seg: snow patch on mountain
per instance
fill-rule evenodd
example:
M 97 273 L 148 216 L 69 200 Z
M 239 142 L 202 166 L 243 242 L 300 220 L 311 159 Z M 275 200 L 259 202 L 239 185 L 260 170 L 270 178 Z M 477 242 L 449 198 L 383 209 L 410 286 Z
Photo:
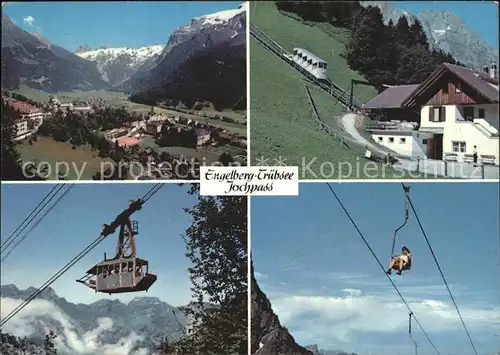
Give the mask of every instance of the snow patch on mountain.
M 203 26 L 206 25 L 215 25 L 224 23 L 228 21 L 237 15 L 241 13 L 246 11 L 246 7 L 247 7 L 246 3 L 242 3 L 238 9 L 225 10 L 211 14 L 209 14 L 194 18 L 193 21 L 198 22 Z
M 102 79 L 109 83 L 112 87 L 117 87 L 133 75 L 145 64 L 158 58 L 164 49 L 164 45 L 152 45 L 138 48 L 123 47 L 115 48 L 109 48 L 103 47 L 96 49 L 90 49 L 84 46 L 80 47 L 75 54 L 86 60 L 96 63 L 97 70 L 100 72 Z
M 124 47 L 118 48 L 104 48 L 75 53 L 86 60 L 98 62 L 102 66 L 108 65 L 122 56 L 128 56 L 131 60 L 129 64 L 132 67 L 137 67 L 143 64 L 148 59 L 153 56 L 161 53 L 165 45 L 153 45 L 137 48 Z
M 468 27 L 464 21 L 457 15 L 449 11 L 445 11 L 431 10 L 421 13 L 417 16 L 402 10 L 397 7 L 397 1 L 393 7 L 389 2 L 381 1 L 363 1 L 359 3 L 364 7 L 371 6 L 376 6 L 380 8 L 386 24 L 391 20 L 396 24 L 400 16 L 405 16 L 411 25 L 416 18 L 420 21 L 426 34 L 431 49 L 440 49 L 451 54 L 455 58 L 470 68 L 476 69 L 480 69 L 485 65 L 489 65 L 491 61 L 498 61 L 498 49 L 493 47 L 485 42 L 479 33 Z
M 246 12 L 248 7 L 248 3 L 243 3 L 236 9 L 226 10 L 193 18 L 189 23 L 178 27 L 170 37 L 166 46 L 158 59 L 158 63 L 162 61 L 171 51 L 176 46 L 191 39 L 196 36 L 202 31 L 206 29 L 213 28 L 225 27 L 237 16 Z M 234 37 L 238 35 L 238 30 L 243 31 L 243 27 L 236 23 L 234 27 L 235 31 Z

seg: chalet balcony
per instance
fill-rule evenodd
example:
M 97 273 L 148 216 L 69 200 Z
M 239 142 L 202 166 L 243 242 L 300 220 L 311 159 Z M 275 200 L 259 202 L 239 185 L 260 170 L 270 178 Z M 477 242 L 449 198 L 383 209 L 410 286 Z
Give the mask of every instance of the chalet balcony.
M 419 127 L 417 123 L 413 122 L 403 122 L 395 120 L 390 121 L 377 121 L 366 125 L 366 131 L 395 131 L 406 132 L 417 131 Z
M 499 137 L 499 128 L 498 105 L 491 105 L 492 107 L 461 106 L 457 106 L 455 121 L 458 123 L 471 123 L 475 126 L 486 135 L 493 137 Z

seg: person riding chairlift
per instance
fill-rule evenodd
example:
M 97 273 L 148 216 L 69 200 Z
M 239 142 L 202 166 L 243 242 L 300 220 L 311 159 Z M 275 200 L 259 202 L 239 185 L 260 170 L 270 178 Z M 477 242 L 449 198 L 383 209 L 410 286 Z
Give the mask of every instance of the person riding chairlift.
M 387 272 L 388 275 L 391 275 L 393 269 L 398 270 L 396 274 L 401 275 L 403 270 L 406 270 L 411 262 L 411 254 L 409 250 L 406 246 L 402 246 L 402 254 L 397 256 L 392 257 L 391 263 L 389 268 Z

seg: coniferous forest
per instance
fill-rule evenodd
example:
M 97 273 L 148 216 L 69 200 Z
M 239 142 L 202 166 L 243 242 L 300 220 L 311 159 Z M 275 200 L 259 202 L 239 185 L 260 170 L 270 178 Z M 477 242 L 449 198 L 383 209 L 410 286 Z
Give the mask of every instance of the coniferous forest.
M 335 26 L 345 28 L 351 31 L 351 38 L 346 47 L 346 52 L 343 54 L 350 68 L 360 73 L 373 85 L 378 88 L 382 88 L 382 85 L 396 85 L 417 84 L 421 82 L 444 62 L 464 66 L 449 54 L 437 49 L 431 49 L 426 35 L 420 22 L 416 18 L 410 25 L 406 17 L 402 16 L 395 24 L 391 21 L 386 25 L 379 7 L 362 7 L 359 2 L 331 2 L 275 1 L 278 10 L 295 13 L 305 21 L 330 23 Z

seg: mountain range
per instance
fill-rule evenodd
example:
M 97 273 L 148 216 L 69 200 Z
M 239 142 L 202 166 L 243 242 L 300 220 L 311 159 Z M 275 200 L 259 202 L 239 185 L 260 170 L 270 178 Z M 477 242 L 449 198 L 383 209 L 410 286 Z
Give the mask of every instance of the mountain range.
M 72 355 L 76 353 L 83 353 L 91 355 L 101 355 L 104 348 L 115 349 L 124 349 L 119 351 L 120 355 L 127 355 L 139 349 L 147 349 L 149 355 L 151 349 L 167 336 L 171 339 L 180 337 L 190 322 L 179 308 L 174 307 L 154 297 L 137 297 L 126 305 L 118 300 L 102 299 L 90 304 L 74 304 L 56 294 L 53 289 L 47 288 L 33 301 L 26 308 L 27 315 L 22 318 L 17 315 L 11 319 L 11 329 L 8 324 L 1 329 L 8 333 L 16 335 L 22 334 L 27 336 L 30 341 L 36 344 L 41 344 L 48 329 L 55 331 L 58 341 L 65 345 L 59 345 L 59 353 L 65 355 Z M 19 290 L 14 284 L 0 286 L 3 307 L 14 302 L 27 299 L 36 289 L 32 287 L 25 290 Z M 96 353 L 91 352 L 92 346 L 96 347 Z
M 29 33 L 16 26 L 6 15 L 2 15 L 2 87 L 15 88 L 21 85 L 48 92 L 83 90 L 104 90 L 126 91 L 136 103 L 155 104 L 160 102 L 175 105 L 179 103 L 189 106 L 199 102 L 210 102 L 217 108 L 246 109 L 246 2 L 235 9 L 222 11 L 193 18 L 188 24 L 179 27 L 169 37 L 167 43 L 135 48 L 108 48 L 104 47 L 93 49 L 85 45 L 80 46 L 74 54 L 49 42 L 38 34 Z
M 380 8 L 386 24 L 391 20 L 396 23 L 401 16 L 405 16 L 410 24 L 416 19 L 420 21 L 427 36 L 430 47 L 443 50 L 446 53 L 450 53 L 453 57 L 472 69 L 480 70 L 485 66 L 489 66 L 492 61 L 499 62 L 498 48 L 494 48 L 483 40 L 480 34 L 468 27 L 460 17 L 449 11 L 428 11 L 415 15 L 402 10 L 384 1 L 363 1 L 359 3 L 363 6 L 376 6 Z M 498 24 L 497 28 L 492 30 L 498 32 Z
M 83 45 L 76 50 L 75 54 L 82 58 L 95 63 L 98 70 L 101 74 L 103 79 L 113 87 L 119 87 L 124 81 L 128 79 L 140 69 L 145 64 L 149 61 L 153 61 L 159 58 L 165 46 L 163 45 L 155 45 L 136 48 L 123 47 L 121 48 L 104 48 L 92 49 L 85 45 Z
M 154 104 L 168 97 L 168 105 L 176 105 L 181 102 L 187 106 L 192 106 L 195 102 L 209 101 L 217 108 L 246 109 L 246 4 L 242 4 L 238 9 L 224 11 L 195 18 L 188 24 L 180 27 L 171 35 L 167 44 L 155 64 L 149 63 L 152 69 L 140 70 L 123 84 L 123 88 L 132 94 L 130 99 L 147 104 Z
M 305 348 L 309 350 L 315 355 L 359 355 L 356 353 L 349 353 L 342 351 L 333 350 L 329 350 L 319 349 L 320 348 L 316 345 L 309 345 L 305 347 Z

